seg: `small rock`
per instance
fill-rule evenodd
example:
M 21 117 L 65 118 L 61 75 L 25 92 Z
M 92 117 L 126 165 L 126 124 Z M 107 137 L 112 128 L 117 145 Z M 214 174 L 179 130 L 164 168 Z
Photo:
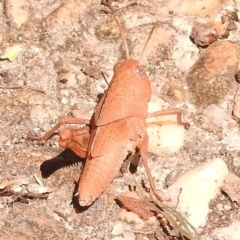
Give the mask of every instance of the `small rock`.
M 61 103 L 65 105 L 68 104 L 68 99 L 65 97 L 64 97 L 61 99 Z
M 154 154 L 158 154 L 162 152 L 176 152 L 180 150 L 180 149 L 183 145 L 184 141 L 185 131 L 184 127 L 174 123 L 172 124 L 156 125 L 148 126 L 147 131 L 149 138 L 149 140 L 148 151 L 154 153 Z
M 158 154 L 165 151 L 174 152 L 178 151 L 182 147 L 184 140 L 184 135 L 185 131 L 183 126 L 176 124 L 176 115 L 166 115 L 160 117 L 152 118 L 147 120 L 148 124 L 147 131 L 149 138 L 148 151 L 153 153 Z M 152 95 L 151 101 L 148 104 L 148 112 L 150 113 L 166 109 L 166 103 L 162 99 L 155 95 Z
M 222 185 L 224 180 L 228 173 L 227 165 L 222 159 L 216 158 L 205 164 L 189 171 L 183 175 L 172 185 L 168 189 L 169 197 L 173 200 L 173 204 L 177 206 L 177 210 L 186 215 L 189 222 L 198 230 L 206 224 L 207 220 L 207 216 L 209 211 L 209 207 L 208 205 L 211 199 L 215 198 L 220 191 L 218 190 Z
M 113 235 L 117 235 L 122 234 L 123 230 L 123 223 L 118 221 L 118 223 L 117 221 L 113 227 L 112 233 Z
M 230 129 L 234 129 L 236 125 L 234 122 L 229 122 L 228 125 L 229 130 Z
M 212 43 L 206 50 L 205 50 L 198 60 L 191 69 L 187 76 L 187 82 L 189 90 L 192 94 L 194 99 L 197 106 L 202 107 L 207 107 L 207 106 L 218 102 L 225 97 L 229 89 L 230 83 L 233 80 L 238 68 L 239 54 L 236 48 L 233 43 L 222 41 Z
M 232 151 L 236 150 L 238 151 L 240 150 L 240 146 L 239 141 L 240 143 L 240 137 L 239 132 L 238 132 L 234 129 L 227 129 L 229 130 L 225 132 L 223 136 L 222 143 L 226 144 L 226 147 L 227 151 Z
M 30 4 L 28 0 L 6 0 L 5 3 L 5 12 L 10 21 L 10 24 L 14 24 L 18 26 L 19 28 L 28 21 L 30 13 Z
M 228 210 L 227 211 L 232 209 L 232 207 L 228 205 L 224 205 L 224 210 Z
M 218 211 L 223 211 L 223 205 L 221 204 L 217 204 L 217 207 Z
M 211 120 L 206 116 L 202 114 L 198 114 L 200 115 L 195 115 L 193 119 L 195 124 L 197 127 L 209 132 L 215 132 L 216 130 L 216 128 Z
M 233 8 L 229 8 L 231 9 L 226 9 L 226 11 L 221 18 L 221 19 L 224 24 L 226 29 L 230 31 L 232 30 L 236 30 L 237 28 L 236 23 L 240 21 L 239 20 L 237 13 L 238 10 Z
M 221 22 L 215 21 L 208 21 L 210 22 L 202 23 L 198 23 L 193 26 L 190 38 L 194 41 L 194 43 L 197 45 L 201 47 L 205 47 L 209 45 L 213 42 L 217 40 L 219 38 L 226 35 L 226 30 Z
M 148 113 L 150 113 L 163 110 L 166 104 L 164 100 L 156 95 L 152 95 L 151 98 L 150 102 L 148 102 Z
M 223 23 L 224 23 L 228 21 L 232 21 L 237 22 L 239 21 L 238 14 L 237 15 L 238 10 L 233 8 L 229 8 L 231 9 L 226 9 L 226 11 L 221 18 Z

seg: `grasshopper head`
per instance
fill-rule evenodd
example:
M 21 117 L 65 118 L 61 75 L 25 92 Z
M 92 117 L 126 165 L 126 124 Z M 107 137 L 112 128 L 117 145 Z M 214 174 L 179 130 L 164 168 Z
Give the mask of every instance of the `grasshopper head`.
M 127 97 L 132 98 L 133 101 L 137 101 L 140 100 L 146 102 L 150 101 L 151 95 L 151 90 L 150 81 L 144 69 L 137 60 L 129 59 L 118 62 L 114 67 L 114 74 L 113 81 L 112 85 L 115 85 L 115 88 L 121 89 L 123 94 Z

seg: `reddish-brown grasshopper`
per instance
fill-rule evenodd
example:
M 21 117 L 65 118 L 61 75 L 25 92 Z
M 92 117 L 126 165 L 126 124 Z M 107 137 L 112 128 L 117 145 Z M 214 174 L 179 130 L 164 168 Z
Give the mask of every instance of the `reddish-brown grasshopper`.
M 79 204 L 82 206 L 87 206 L 94 202 L 107 187 L 118 173 L 123 162 L 129 154 L 136 152 L 140 155 L 148 177 L 152 191 L 157 198 L 162 201 L 165 195 L 157 192 L 147 162 L 147 154 L 148 140 L 146 119 L 158 116 L 177 114 L 177 123 L 188 127 L 188 123 L 182 122 L 181 117 L 181 110 L 177 109 L 170 109 L 152 113 L 148 113 L 148 103 L 151 97 L 151 91 L 150 82 L 143 68 L 139 62 L 129 58 L 119 62 L 113 67 L 114 74 L 107 90 L 96 107 L 94 115 L 91 120 L 71 118 L 60 119 L 58 123 L 49 131 L 41 137 L 28 137 L 32 140 L 47 140 L 62 124 L 86 124 L 86 127 L 75 130 L 67 128 L 60 131 L 59 146 L 63 148 L 70 148 L 78 155 L 86 159 L 82 174 L 79 179 L 78 192 Z M 124 44 L 126 40 L 117 20 L 116 21 L 124 38 Z M 127 50 L 127 56 L 129 55 Z

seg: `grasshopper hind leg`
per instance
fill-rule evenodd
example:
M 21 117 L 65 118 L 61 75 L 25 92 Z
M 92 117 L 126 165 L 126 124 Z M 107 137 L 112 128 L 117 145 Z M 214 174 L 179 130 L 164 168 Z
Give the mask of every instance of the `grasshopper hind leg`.
M 68 118 L 63 118 L 59 119 L 59 120 L 55 126 L 48 131 L 42 136 L 34 136 L 28 135 L 27 138 L 28 140 L 32 140 L 41 141 L 49 139 L 59 127 L 65 124 L 84 124 L 88 125 L 90 124 L 90 120 L 88 119 L 83 119 L 70 117 Z
M 148 140 L 148 136 L 146 131 L 144 131 L 143 139 L 138 147 L 139 151 L 139 155 L 141 156 L 141 160 L 146 171 L 148 179 L 149 179 L 150 186 L 156 198 L 160 201 L 164 201 L 168 199 L 167 195 L 166 197 L 162 192 L 156 190 L 155 183 L 148 165 L 147 160 L 147 156 Z

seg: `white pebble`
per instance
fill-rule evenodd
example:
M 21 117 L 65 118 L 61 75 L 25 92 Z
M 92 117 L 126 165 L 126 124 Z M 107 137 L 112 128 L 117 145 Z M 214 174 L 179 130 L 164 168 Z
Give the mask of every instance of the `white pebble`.
M 65 97 L 64 97 L 61 99 L 61 103 L 65 105 L 68 104 L 68 99 Z
M 116 223 L 113 227 L 112 234 L 114 235 L 118 235 L 123 233 L 123 223 L 121 222 L 116 222 Z
M 228 205 L 224 205 L 224 210 L 231 210 L 232 208 L 232 207 Z
M 206 223 L 209 210 L 209 201 L 215 198 L 220 191 L 219 189 L 222 185 L 224 180 L 228 173 L 228 169 L 226 163 L 222 159 L 216 158 L 205 164 L 189 171 L 183 175 L 172 185 L 168 188 L 168 192 L 169 196 L 172 200 L 174 205 L 178 204 L 177 205 L 177 210 L 186 215 L 189 222 L 197 229 L 204 226 Z
M 169 152 L 177 152 L 183 146 L 184 140 L 184 135 L 185 131 L 184 127 L 174 123 L 172 124 L 166 124 L 161 126 L 157 125 L 150 126 L 147 128 L 147 132 L 149 137 L 149 140 L 148 151 L 157 154 L 168 151 Z
M 184 135 L 185 131 L 183 126 L 179 126 L 176 122 L 176 115 L 165 115 L 159 117 L 148 119 L 147 120 L 148 125 L 147 130 L 148 135 L 149 139 L 148 151 L 157 154 L 168 151 L 169 152 L 175 152 L 179 150 L 183 146 L 184 140 Z M 160 98 L 156 95 L 152 95 L 151 100 L 148 104 L 148 112 L 150 113 L 163 110 L 169 107 L 164 101 L 164 100 Z

